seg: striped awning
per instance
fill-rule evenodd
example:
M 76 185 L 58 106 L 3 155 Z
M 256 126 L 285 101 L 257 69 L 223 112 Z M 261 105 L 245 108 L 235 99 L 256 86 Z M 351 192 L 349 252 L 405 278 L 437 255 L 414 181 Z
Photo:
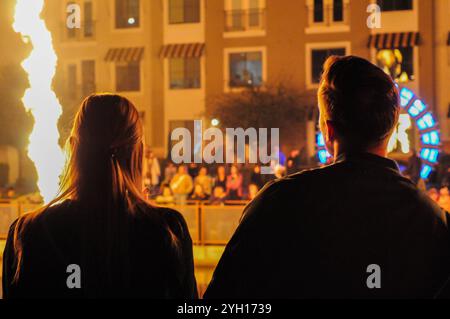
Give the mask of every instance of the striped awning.
M 402 33 L 390 33 L 374 34 L 369 37 L 368 48 L 384 49 L 404 48 L 418 46 L 420 39 L 420 34 L 417 32 L 404 32 Z
M 160 53 L 160 58 L 198 58 L 204 55 L 205 51 L 205 43 L 186 43 L 184 44 L 170 44 L 163 46 Z
M 129 48 L 110 48 L 107 53 L 105 57 L 105 61 L 110 62 L 139 62 L 143 58 L 144 52 L 144 48 L 142 47 L 136 47 L 132 48 L 128 47 Z

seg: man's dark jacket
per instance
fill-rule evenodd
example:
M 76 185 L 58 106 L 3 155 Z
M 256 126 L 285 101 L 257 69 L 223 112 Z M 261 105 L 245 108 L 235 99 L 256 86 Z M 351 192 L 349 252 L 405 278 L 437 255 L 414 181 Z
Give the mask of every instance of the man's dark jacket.
M 243 220 L 228 245 L 216 269 L 211 283 L 205 294 L 205 298 L 432 298 L 439 297 L 449 276 L 449 237 L 445 212 L 401 175 L 395 162 L 388 159 L 369 154 L 341 155 L 335 164 L 319 169 L 302 172 L 271 183 L 245 208 Z M 374 276 L 378 276 L 381 288 L 372 288 L 376 281 Z M 371 265 L 378 265 L 380 271 L 375 273 Z

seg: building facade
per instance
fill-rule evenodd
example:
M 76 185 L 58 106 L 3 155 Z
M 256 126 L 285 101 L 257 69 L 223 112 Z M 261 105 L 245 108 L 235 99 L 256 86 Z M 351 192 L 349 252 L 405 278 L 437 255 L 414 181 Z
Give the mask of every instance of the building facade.
M 210 100 L 223 93 L 237 93 L 249 86 L 261 87 L 283 83 L 314 96 L 319 81 L 324 60 L 330 55 L 356 55 L 369 59 L 380 66 L 402 85 L 411 89 L 431 107 L 438 117 L 443 140 L 449 140 L 450 68 L 450 0 L 202 0 L 75 0 L 66 2 L 48 1 L 49 26 L 52 30 L 59 59 L 58 77 L 64 85 L 63 104 L 78 102 L 82 96 L 95 91 L 113 91 L 126 95 L 137 104 L 145 121 L 147 143 L 161 156 L 167 155 L 171 129 L 178 127 L 191 127 L 193 119 L 203 119 L 209 124 L 211 119 L 205 117 Z M 67 29 L 68 5 L 77 3 L 81 9 L 81 29 Z M 314 141 L 309 141 L 308 150 L 310 154 L 314 152 Z M 308 140 L 314 139 L 314 133 L 309 132 Z

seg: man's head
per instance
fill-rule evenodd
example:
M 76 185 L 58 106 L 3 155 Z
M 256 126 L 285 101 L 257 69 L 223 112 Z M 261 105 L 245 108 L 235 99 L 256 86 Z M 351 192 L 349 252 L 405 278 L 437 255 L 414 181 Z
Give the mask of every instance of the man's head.
M 327 59 L 324 65 L 324 71 L 318 92 L 320 116 L 320 127 L 325 139 L 328 150 L 336 156 L 340 153 L 349 151 L 366 152 L 373 152 L 379 154 L 386 153 L 387 144 L 398 121 L 400 109 L 398 91 L 392 79 L 382 70 L 365 59 L 353 56 L 341 57 L 334 56 Z

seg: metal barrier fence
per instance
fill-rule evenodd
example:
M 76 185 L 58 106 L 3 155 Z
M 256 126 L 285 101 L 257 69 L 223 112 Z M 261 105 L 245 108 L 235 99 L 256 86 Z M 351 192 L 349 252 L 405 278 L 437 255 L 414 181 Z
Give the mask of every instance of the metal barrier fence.
M 34 204 L 28 203 L 21 203 L 14 201 L 9 202 L 0 202 L 0 239 L 5 239 L 8 233 L 10 225 L 21 215 L 28 212 L 38 209 L 41 205 Z
M 219 206 L 211 205 L 204 205 L 200 203 L 182 206 L 178 205 L 167 206 L 178 211 L 182 214 L 186 221 L 194 244 L 199 245 L 226 245 L 231 238 L 239 223 L 243 210 L 245 206 L 241 205 L 223 205 Z M 27 212 L 39 209 L 39 205 L 14 202 L 8 203 L 0 203 L 0 239 L 6 239 L 10 225 L 21 215 Z

